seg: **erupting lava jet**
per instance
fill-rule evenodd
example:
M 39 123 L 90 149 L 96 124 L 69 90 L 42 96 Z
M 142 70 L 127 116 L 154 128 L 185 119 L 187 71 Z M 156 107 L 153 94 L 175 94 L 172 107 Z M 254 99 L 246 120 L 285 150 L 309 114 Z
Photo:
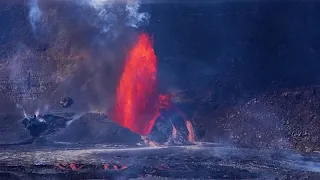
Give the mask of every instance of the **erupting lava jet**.
M 124 69 L 117 88 L 116 104 L 113 110 L 114 110 L 111 116 L 114 121 L 136 133 L 141 134 L 144 140 L 150 142 L 147 140 L 149 136 L 156 127 L 154 127 L 156 121 L 167 120 L 167 123 L 169 122 L 171 128 L 169 128 L 173 137 L 177 136 L 177 134 L 184 134 L 188 142 L 195 142 L 194 134 L 191 122 L 184 113 L 171 103 L 171 95 L 166 95 L 158 94 L 157 89 L 157 58 L 154 51 L 151 38 L 145 33 L 143 33 L 138 36 L 136 43 L 132 47 L 127 56 L 125 63 Z M 162 124 L 167 124 L 165 123 L 159 123 Z

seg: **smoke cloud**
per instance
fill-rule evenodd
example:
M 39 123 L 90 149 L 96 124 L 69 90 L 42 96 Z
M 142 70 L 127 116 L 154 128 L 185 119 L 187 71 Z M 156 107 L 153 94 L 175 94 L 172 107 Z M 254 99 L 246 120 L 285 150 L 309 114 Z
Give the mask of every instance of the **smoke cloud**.
M 87 8 L 92 8 L 97 16 L 96 18 L 89 17 L 90 24 L 94 26 L 99 27 L 102 33 L 109 33 L 115 29 L 117 25 L 121 24 L 130 27 L 138 28 L 142 25 L 147 25 L 150 16 L 148 13 L 140 12 L 139 13 L 140 5 L 139 1 L 125 0 L 121 1 L 113 0 L 84 0 L 82 1 L 75 1 L 81 6 Z
M 37 34 L 37 37 L 27 36 L 24 39 L 12 37 L 12 41 L 22 43 L 23 47 L 15 47 L 15 50 L 5 53 L 9 55 L 6 61 L 10 64 L 7 68 L 9 80 L 12 87 L 10 95 L 15 99 L 19 95 L 23 95 L 22 102 L 15 102 L 23 107 L 30 108 L 25 111 L 32 112 L 43 107 L 49 107 L 49 110 L 56 110 L 60 108 L 59 102 L 62 97 L 68 96 L 74 99 L 74 105 L 67 111 L 75 111 L 80 112 L 93 111 L 106 112 L 109 105 L 113 103 L 116 89 L 122 70 L 126 54 L 138 35 L 139 28 L 147 24 L 151 14 L 144 12 L 140 12 L 140 2 L 127 0 L 122 1 L 110 0 L 61 0 L 57 1 L 37 0 L 29 0 L 27 6 L 28 10 L 24 21 L 31 26 L 25 28 L 21 34 Z
M 29 20 L 33 30 L 33 32 L 36 32 L 37 28 L 37 24 L 39 23 L 42 13 L 39 7 L 38 0 L 29 0 L 29 4 L 28 2 L 29 8 Z

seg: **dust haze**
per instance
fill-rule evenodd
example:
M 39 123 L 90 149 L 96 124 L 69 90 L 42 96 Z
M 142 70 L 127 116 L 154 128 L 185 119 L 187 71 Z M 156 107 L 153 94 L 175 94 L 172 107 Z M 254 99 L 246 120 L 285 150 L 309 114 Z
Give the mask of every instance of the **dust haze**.
M 3 43 L 0 63 L 3 74 L 2 83 L 8 83 L 7 88 L 1 89 L 1 94 L 13 104 L 19 104 L 29 113 L 33 113 L 36 109 L 59 110 L 59 102 L 61 97 L 68 96 L 74 99 L 73 111 L 96 111 L 105 112 L 113 101 L 117 84 L 127 52 L 139 32 L 139 27 L 147 25 L 150 14 L 140 11 L 140 2 L 123 1 L 119 3 L 112 1 L 85 0 L 79 1 L 53 1 L 31 0 L 26 2 L 9 3 L 6 7 L 8 11 L 13 8 L 21 9 L 18 23 L 15 19 L 16 14 L 8 14 L 8 23 L 15 31 L 10 33 L 10 39 Z

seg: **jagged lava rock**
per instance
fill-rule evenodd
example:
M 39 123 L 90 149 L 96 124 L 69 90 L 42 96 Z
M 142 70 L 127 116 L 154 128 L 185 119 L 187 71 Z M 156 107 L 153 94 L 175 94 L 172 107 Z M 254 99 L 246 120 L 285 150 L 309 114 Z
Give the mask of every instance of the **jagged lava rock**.
M 91 113 L 88 113 L 75 120 L 72 122 L 65 128 L 54 134 L 51 134 L 45 137 L 49 140 L 57 142 L 77 143 L 82 144 L 126 144 L 135 144 L 141 142 L 140 135 L 136 134 L 125 128 L 108 119 L 103 115 Z

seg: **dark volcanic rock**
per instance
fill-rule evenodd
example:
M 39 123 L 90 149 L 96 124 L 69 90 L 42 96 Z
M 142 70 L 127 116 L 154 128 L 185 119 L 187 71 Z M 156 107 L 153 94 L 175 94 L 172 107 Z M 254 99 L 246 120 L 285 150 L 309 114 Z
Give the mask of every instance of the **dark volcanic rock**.
M 52 177 L 65 180 L 74 179 L 129 179 L 141 177 L 146 177 L 151 180 L 161 177 L 165 179 L 245 179 L 254 180 L 269 179 L 275 180 L 316 179 L 320 179 L 319 166 L 320 159 L 318 154 L 310 155 L 299 155 L 291 151 L 281 150 L 238 148 L 220 145 L 222 144 L 199 143 L 198 145 L 192 146 L 183 146 L 151 148 L 139 147 L 134 148 L 118 147 L 113 146 L 110 148 L 95 146 L 96 147 L 70 148 L 61 147 L 39 148 L 29 145 L 10 148 L 0 149 L 0 180 L 5 174 L 9 174 L 20 177 L 18 179 L 48 179 Z
M 149 136 L 148 135 L 148 139 L 159 144 L 163 144 L 178 145 L 183 145 L 190 144 L 190 142 L 188 142 L 188 130 L 186 126 L 184 118 L 180 116 L 177 112 L 173 111 L 167 111 L 160 116 L 158 117 L 152 130 Z
M 102 144 L 100 143 L 109 144 L 113 143 L 116 144 L 120 143 L 131 144 L 135 144 L 141 141 L 140 135 L 133 133 L 129 130 L 109 120 L 104 116 L 98 114 L 88 113 L 75 120 L 69 124 L 66 128 L 56 133 L 45 136 L 48 140 L 52 141 L 61 142 L 71 143 L 88 144 Z
M 23 114 L 13 101 L 9 101 L 9 100 L 0 95 L 0 144 L 12 144 L 19 143 L 32 138 L 29 134 L 28 130 L 22 125 L 20 121 L 23 117 Z
M 30 132 L 31 137 L 38 137 L 42 135 L 49 134 L 59 131 L 59 129 L 64 128 L 65 128 L 68 122 L 72 120 L 72 115 L 75 115 L 73 114 L 64 113 L 59 115 L 51 114 L 41 114 L 37 116 L 35 115 L 32 117 L 23 118 L 22 123 Z
M 54 113 L 52 114 L 41 114 L 26 118 L 22 118 L 16 115 L 0 115 L 1 120 L 3 124 L 0 127 L 0 145 L 17 144 L 28 144 L 33 143 L 37 145 L 53 145 L 53 143 L 65 143 L 85 145 L 86 144 L 120 144 L 129 145 L 138 143 L 142 141 L 140 135 L 132 133 L 131 131 L 111 121 L 106 119 L 106 117 L 98 114 L 91 113 L 87 113 L 83 115 L 76 115 L 73 113 Z
M 19 120 L 20 119 L 22 118 L 17 115 L 13 114 L 5 114 L 7 115 L 0 114 L 1 123 L 0 128 L 0 145 L 9 144 L 15 144 L 19 143 L 32 139 L 32 137 L 27 129 L 23 126 Z
M 63 97 L 62 99 L 61 97 L 60 103 L 61 107 L 66 108 L 70 107 L 73 103 L 73 99 L 69 97 Z
M 158 117 L 152 130 L 149 136 L 147 137 L 151 139 L 151 140 L 161 144 L 164 143 L 166 143 L 172 137 L 173 127 L 171 122 L 170 121 L 170 120 L 165 119 L 162 117 Z
M 243 146 L 258 147 L 285 148 L 289 148 L 293 147 L 297 150 L 305 152 L 316 151 L 320 151 L 320 145 L 319 141 L 320 135 L 319 131 L 320 123 L 320 86 L 313 86 L 311 87 L 303 87 L 291 89 L 280 90 L 259 95 L 244 103 L 234 106 L 204 111 L 201 109 L 194 114 L 193 121 L 195 122 L 200 140 L 214 142 L 221 141 L 238 144 Z
M 30 118 L 25 118 L 22 123 L 24 124 L 26 128 L 30 131 L 30 135 L 33 137 L 37 137 L 41 135 L 43 132 L 47 130 L 47 124 L 45 120 L 41 120 L 39 119 L 35 116 Z

